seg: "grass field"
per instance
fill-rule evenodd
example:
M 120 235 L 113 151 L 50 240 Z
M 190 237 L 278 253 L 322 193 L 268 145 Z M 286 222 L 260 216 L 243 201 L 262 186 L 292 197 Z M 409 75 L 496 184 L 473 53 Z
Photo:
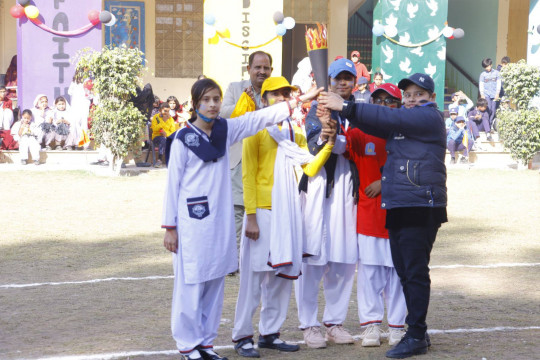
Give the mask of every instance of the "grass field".
M 170 335 L 171 255 L 162 247 L 161 210 L 165 179 L 165 171 L 152 172 L 135 177 L 119 178 L 98 177 L 84 172 L 14 172 L 0 172 L 1 203 L 0 230 L 0 359 L 170 359 L 177 358 L 174 341 Z M 428 319 L 433 345 L 425 359 L 540 359 L 540 311 L 540 174 L 532 171 L 478 170 L 450 169 L 448 174 L 449 222 L 441 228 L 432 253 L 432 297 Z M 358 344 L 347 346 L 330 346 L 323 350 L 308 349 L 302 344 L 300 352 L 292 354 L 261 351 L 262 357 L 270 359 L 382 359 L 389 345 L 367 349 Z M 225 303 L 221 326 L 215 346 L 226 346 L 218 352 L 231 358 L 238 358 L 230 346 L 231 331 L 239 277 L 227 277 Z M 302 340 L 297 321 L 295 302 L 291 300 L 289 316 L 282 330 L 282 339 L 294 341 Z M 346 326 L 354 335 L 359 333 L 356 299 L 352 296 Z M 94 282 L 90 280 L 109 278 L 137 278 Z

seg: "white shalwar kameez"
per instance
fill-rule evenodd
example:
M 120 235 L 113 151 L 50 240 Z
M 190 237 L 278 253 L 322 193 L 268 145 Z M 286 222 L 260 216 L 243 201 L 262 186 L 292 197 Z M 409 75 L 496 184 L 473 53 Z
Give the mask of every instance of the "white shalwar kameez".
M 223 305 L 224 277 L 237 269 L 238 262 L 229 163 L 229 146 L 245 138 L 253 135 L 264 128 L 286 119 L 290 113 L 287 104 L 279 104 L 232 119 L 227 119 L 227 130 L 225 155 L 213 161 L 204 162 L 180 140 L 176 138 L 172 144 L 168 169 L 168 181 L 164 205 L 163 228 L 176 228 L 178 233 L 178 250 L 173 256 L 173 265 L 175 277 L 172 304 L 171 321 L 172 335 L 181 354 L 189 354 L 198 346 L 210 348 L 217 334 Z M 192 126 L 199 135 L 198 140 L 192 142 L 195 146 L 200 141 L 208 141 L 206 134 Z
M 353 183 L 351 179 L 350 162 L 341 155 L 345 150 L 345 137 L 339 134 L 332 152 L 338 154 L 335 171 L 334 184 L 330 197 L 324 198 L 322 214 L 305 214 L 306 218 L 314 215 L 323 221 L 322 234 L 315 234 L 308 229 L 308 243 L 311 237 L 320 237 L 320 253 L 315 256 L 306 258 L 302 266 L 302 276 L 295 282 L 295 288 L 300 328 L 317 327 L 321 325 L 317 319 L 318 311 L 318 291 L 322 279 L 326 303 L 322 321 L 325 326 L 340 325 L 345 321 L 348 309 L 349 300 L 352 290 L 358 253 L 356 238 L 356 207 L 353 196 Z M 317 176 L 327 176 L 323 168 Z M 326 191 L 319 191 L 323 197 Z M 310 185 L 308 185 L 308 195 L 310 191 Z M 311 178 L 310 182 L 317 181 Z

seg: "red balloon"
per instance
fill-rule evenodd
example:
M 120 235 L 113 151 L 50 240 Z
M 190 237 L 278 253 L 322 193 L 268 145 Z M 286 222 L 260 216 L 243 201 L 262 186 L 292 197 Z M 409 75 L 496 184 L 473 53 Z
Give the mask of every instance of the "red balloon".
M 91 10 L 88 14 L 88 18 L 90 22 L 94 25 L 96 25 L 100 23 L 100 21 L 99 16 L 100 12 L 96 10 Z
M 22 6 L 18 4 L 13 6 L 10 9 L 10 13 L 12 17 L 16 18 L 20 18 L 25 15 L 24 7 L 22 7 Z

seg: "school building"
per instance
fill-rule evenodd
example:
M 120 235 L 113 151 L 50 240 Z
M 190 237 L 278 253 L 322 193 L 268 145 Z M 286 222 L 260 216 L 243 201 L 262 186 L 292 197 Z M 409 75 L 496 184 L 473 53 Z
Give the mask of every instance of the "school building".
M 99 25 L 82 34 L 64 39 L 39 28 L 26 18 L 14 19 L 9 12 L 17 0 L 0 0 L 0 75 L 6 71 L 13 56 L 18 54 L 18 74 L 27 74 L 19 85 L 24 106 L 29 106 L 34 94 L 45 93 L 52 96 L 68 87 L 75 66 L 64 58 L 61 63 L 57 58 L 74 57 L 78 46 L 99 48 L 106 44 L 124 44 L 141 48 L 145 54 L 148 70 L 144 75 L 144 82 L 152 84 L 155 93 L 162 98 L 173 95 L 182 100 L 189 98 L 189 88 L 200 73 L 216 79 L 225 88 L 229 82 L 247 78 L 246 67 L 248 54 L 259 49 L 271 53 L 274 61 L 274 75 L 283 75 L 291 79 L 300 60 L 306 56 L 305 29 L 319 23 L 326 23 L 328 28 L 329 62 L 339 55 L 348 57 L 353 50 L 359 50 L 363 61 L 372 72 L 383 70 L 390 83 L 415 72 L 431 73 L 441 90 L 447 83 L 474 96 L 483 58 L 491 57 L 496 65 L 504 55 L 512 60 L 527 59 L 529 63 L 540 64 L 540 0 L 228 0 L 132 0 L 128 1 L 90 0 L 36 0 L 29 2 L 39 8 L 41 22 L 50 28 L 65 31 L 78 31 L 88 24 L 88 11 L 106 9 L 116 17 L 114 26 Z M 277 10 L 294 19 L 296 25 L 282 36 L 273 18 Z M 447 22 L 448 27 L 464 29 L 464 36 L 460 39 L 452 39 L 442 35 Z M 376 24 L 384 27 L 384 34 L 377 36 L 372 34 Z M 53 81 L 43 75 L 53 73 Z M 49 36 L 50 40 L 41 40 L 41 36 Z

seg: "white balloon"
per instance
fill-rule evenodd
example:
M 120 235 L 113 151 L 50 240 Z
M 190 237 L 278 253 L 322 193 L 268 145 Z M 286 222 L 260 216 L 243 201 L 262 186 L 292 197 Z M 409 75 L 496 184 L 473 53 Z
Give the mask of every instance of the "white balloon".
M 442 32 L 445 37 L 448 38 L 452 36 L 453 34 L 454 29 L 450 27 L 449 28 L 448 26 L 444 28 Z
M 286 29 L 290 30 L 294 28 L 295 26 L 295 20 L 291 17 L 285 17 L 282 24 L 286 27 Z
M 112 15 L 112 19 L 107 23 L 105 25 L 110 27 L 116 24 L 117 20 L 116 16 L 114 14 L 110 14 Z
M 396 36 L 398 32 L 397 28 L 393 26 L 385 26 L 384 30 L 387 36 L 391 38 Z

